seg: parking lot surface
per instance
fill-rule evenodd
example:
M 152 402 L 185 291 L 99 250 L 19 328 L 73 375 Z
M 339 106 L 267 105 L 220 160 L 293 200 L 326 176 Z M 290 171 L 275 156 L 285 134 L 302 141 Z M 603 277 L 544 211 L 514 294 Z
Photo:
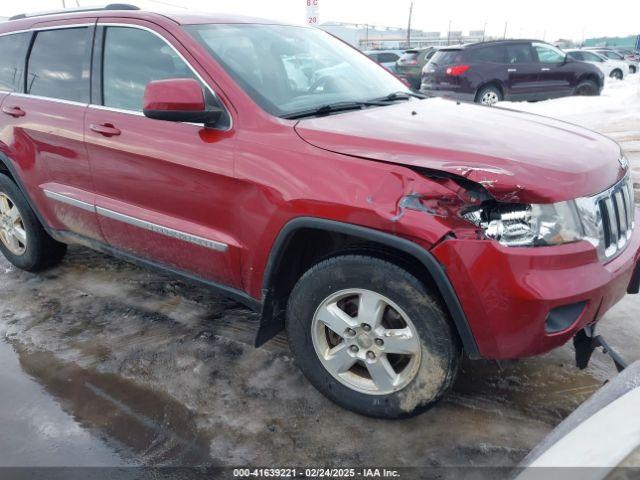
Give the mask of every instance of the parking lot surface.
M 0 443 L 0 466 L 87 465 L 279 465 L 348 466 L 374 465 L 407 466 L 473 465 L 514 466 L 547 433 L 616 372 L 608 358 L 598 352 L 587 371 L 576 370 L 570 345 L 541 357 L 513 362 L 465 361 L 455 389 L 437 407 L 414 419 L 393 422 L 365 418 L 338 408 L 312 388 L 294 366 L 284 335 L 257 350 L 252 345 L 259 318 L 234 302 L 211 293 L 79 247 L 72 247 L 61 266 L 39 275 L 18 271 L 0 258 L 0 397 L 3 434 Z M 630 159 L 636 176 L 640 180 L 640 113 L 640 75 L 625 82 L 609 83 L 601 98 L 572 98 L 532 104 L 511 104 L 509 108 L 521 108 L 583 124 L 620 140 Z M 628 296 L 603 318 L 599 332 L 630 361 L 640 360 L 639 296 Z

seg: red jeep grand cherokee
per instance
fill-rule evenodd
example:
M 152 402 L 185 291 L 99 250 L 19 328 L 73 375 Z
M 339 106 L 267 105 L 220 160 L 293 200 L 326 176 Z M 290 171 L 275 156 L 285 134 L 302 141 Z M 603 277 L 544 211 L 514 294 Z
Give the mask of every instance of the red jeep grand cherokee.
M 619 146 L 601 135 L 558 121 L 501 109 L 420 98 L 390 73 L 354 49 L 318 29 L 224 16 L 165 15 L 143 12 L 124 4 L 97 10 L 15 17 L 0 25 L 0 118 L 0 248 L 9 261 L 24 270 L 37 271 L 57 264 L 65 254 L 66 244 L 78 243 L 218 289 L 263 314 L 256 342 L 259 346 L 286 327 L 293 355 L 304 374 L 319 391 L 344 407 L 366 415 L 391 418 L 411 416 L 433 405 L 452 384 L 462 352 L 472 358 L 509 359 L 545 353 L 593 326 L 626 292 L 638 293 L 637 265 L 640 247 L 631 177 Z

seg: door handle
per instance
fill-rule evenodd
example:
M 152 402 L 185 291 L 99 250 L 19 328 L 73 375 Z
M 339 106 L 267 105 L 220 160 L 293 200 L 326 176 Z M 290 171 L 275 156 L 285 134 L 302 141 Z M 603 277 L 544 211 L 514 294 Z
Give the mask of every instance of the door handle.
M 511 72 L 517 72 L 517 69 L 513 68 L 510 68 L 506 71 Z
M 550 71 L 550 68 L 542 68 L 541 71 Z
M 89 129 L 104 136 L 109 137 L 120 135 L 121 133 L 120 129 L 116 128 L 113 124 L 107 123 L 103 124 L 91 124 Z
M 15 118 L 22 117 L 26 115 L 26 114 L 21 108 L 17 107 L 2 107 L 2 112 Z

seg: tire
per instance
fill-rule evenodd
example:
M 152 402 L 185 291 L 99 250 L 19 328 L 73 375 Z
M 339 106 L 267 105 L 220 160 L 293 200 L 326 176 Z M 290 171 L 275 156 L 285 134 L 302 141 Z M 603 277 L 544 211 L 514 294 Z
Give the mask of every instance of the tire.
M 297 364 L 310 383 L 325 396 L 344 408 L 369 417 L 395 419 L 414 416 L 433 406 L 451 386 L 457 374 L 461 353 L 460 343 L 457 334 L 427 287 L 411 274 L 393 264 L 376 258 L 354 255 L 346 255 L 331 258 L 316 265 L 304 274 L 293 289 L 288 304 L 286 326 L 291 350 Z M 366 298 L 369 305 L 387 305 L 370 311 L 384 312 L 377 327 L 373 315 L 367 316 L 360 305 Z M 321 319 L 339 319 L 330 330 Z M 335 358 L 345 362 L 342 369 L 332 367 Z M 403 334 L 389 335 L 391 329 L 402 329 Z M 351 325 L 353 329 L 334 333 L 345 325 Z M 413 353 L 392 354 L 391 350 Z M 340 353 L 333 356 L 325 355 L 328 351 Z M 373 328 L 366 330 L 366 322 L 371 323 Z M 333 314 L 336 308 L 341 309 L 337 316 Z M 377 372 L 375 383 L 371 372 Z M 341 324 L 343 318 L 348 322 Z
M 635 66 L 630 66 L 629 71 L 629 73 L 634 74 L 638 71 L 637 70 Z
M 34 272 L 40 271 L 57 265 L 63 258 L 67 250 L 67 246 L 54 240 L 43 228 L 19 187 L 6 175 L 0 173 L 0 250 L 10 263 L 23 270 Z
M 490 106 L 494 105 L 494 104 L 503 100 L 503 95 L 500 89 L 494 85 L 488 85 L 481 88 L 476 95 L 475 99 L 475 103 Z
M 623 78 L 623 73 L 621 70 L 617 69 L 616 69 L 612 71 L 610 75 L 610 78 L 618 80 L 622 80 Z
M 575 87 L 574 95 L 579 96 L 596 96 L 600 95 L 600 90 L 598 86 L 594 81 L 590 80 L 583 80 Z

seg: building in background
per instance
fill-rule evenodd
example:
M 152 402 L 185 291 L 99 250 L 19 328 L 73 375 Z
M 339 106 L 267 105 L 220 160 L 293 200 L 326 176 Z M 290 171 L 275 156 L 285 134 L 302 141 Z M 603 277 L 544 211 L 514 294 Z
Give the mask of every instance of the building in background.
M 640 35 L 632 35 L 625 37 L 607 37 L 591 38 L 584 41 L 584 47 L 619 47 L 640 50 Z
M 471 43 L 482 41 L 484 32 L 480 30 L 469 31 L 465 36 L 462 31 L 440 32 L 429 32 L 411 28 L 410 43 L 408 33 L 406 28 L 378 26 L 374 25 L 337 22 L 328 22 L 320 25 L 320 28 L 336 36 L 346 42 L 362 50 L 385 49 L 396 49 L 415 48 L 431 46 L 445 46 L 449 44 Z

